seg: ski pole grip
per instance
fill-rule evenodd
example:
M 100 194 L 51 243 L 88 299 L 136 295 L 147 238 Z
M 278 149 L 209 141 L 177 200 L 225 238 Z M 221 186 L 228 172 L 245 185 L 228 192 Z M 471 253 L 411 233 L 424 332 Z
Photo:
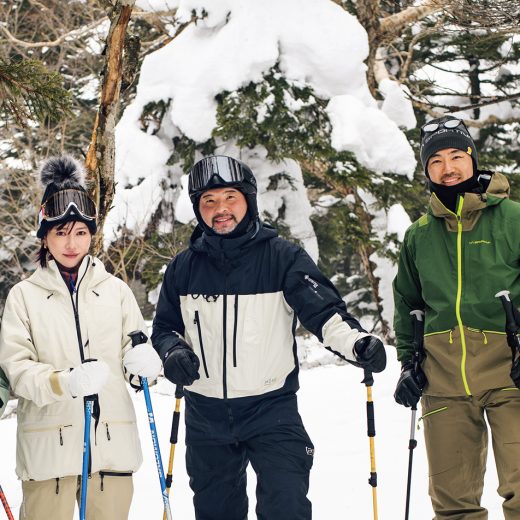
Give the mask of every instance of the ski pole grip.
M 172 420 L 172 424 L 170 438 L 170 444 L 176 444 L 178 440 L 178 432 L 180 416 L 180 412 L 176 411 L 174 411 Z
M 132 348 L 139 344 L 147 342 L 148 338 L 143 332 L 139 330 L 131 331 L 128 335 L 131 339 Z
M 424 331 L 424 311 L 420 310 L 414 310 L 409 313 L 414 318 L 414 341 L 416 348 L 422 346 Z
M 514 307 L 510 297 L 510 293 L 508 290 L 504 290 L 499 292 L 494 296 L 500 299 L 506 315 L 506 332 L 516 334 L 517 331 L 520 324 L 517 324 L 515 317 Z
M 366 403 L 367 415 L 367 433 L 368 437 L 375 437 L 376 434 L 375 429 L 374 402 L 370 401 Z

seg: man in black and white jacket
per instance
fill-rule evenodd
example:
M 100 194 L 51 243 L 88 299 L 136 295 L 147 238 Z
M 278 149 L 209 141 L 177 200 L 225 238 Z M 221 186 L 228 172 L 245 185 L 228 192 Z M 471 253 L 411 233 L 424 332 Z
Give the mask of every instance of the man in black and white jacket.
M 382 342 L 364 331 L 357 320 L 349 314 L 339 293 L 302 248 L 279 237 L 274 229 L 258 220 L 256 179 L 250 169 L 238 160 L 224 156 L 209 156 L 196 163 L 189 173 L 189 193 L 199 225 L 194 231 L 189 248 L 176 256 L 166 270 L 154 321 L 152 341 L 163 361 L 165 375 L 172 383 L 186 386 L 186 459 L 197 520 L 247 520 L 246 468 L 249 461 L 257 475 L 257 517 L 264 520 L 308 520 L 313 515 L 307 493 L 314 449 L 297 410 L 298 368 L 295 335 L 297 320 L 335 354 L 357 366 L 378 373 L 386 367 L 386 355 Z

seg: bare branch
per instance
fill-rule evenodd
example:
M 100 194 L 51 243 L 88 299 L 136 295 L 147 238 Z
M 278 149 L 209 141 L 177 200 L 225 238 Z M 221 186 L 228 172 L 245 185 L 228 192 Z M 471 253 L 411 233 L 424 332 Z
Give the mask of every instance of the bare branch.
M 402 32 L 404 28 L 408 27 L 415 22 L 423 19 L 433 13 L 441 11 L 449 5 L 451 0 L 427 0 L 425 3 L 419 6 L 415 6 L 409 7 L 402 11 L 382 19 L 380 23 L 381 35 L 381 40 L 392 40 Z
M 56 39 L 51 41 L 35 42 L 29 42 L 20 40 L 10 33 L 8 29 L 2 24 L 0 24 L 0 29 L 7 37 L 8 41 L 24 48 L 32 48 L 55 47 L 62 45 L 67 39 L 76 39 L 81 37 L 88 33 L 106 21 L 106 19 L 101 19 L 95 21 L 88 25 L 68 32 L 62 35 Z

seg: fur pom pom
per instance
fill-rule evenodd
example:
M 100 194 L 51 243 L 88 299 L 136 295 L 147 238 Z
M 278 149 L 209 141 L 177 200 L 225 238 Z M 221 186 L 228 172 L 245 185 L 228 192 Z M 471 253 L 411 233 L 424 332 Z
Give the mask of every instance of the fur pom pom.
M 40 179 L 44 188 L 53 183 L 57 189 L 64 189 L 78 187 L 86 188 L 85 181 L 85 172 L 81 164 L 71 156 L 66 156 L 52 157 L 45 162 L 42 167 L 40 173 Z

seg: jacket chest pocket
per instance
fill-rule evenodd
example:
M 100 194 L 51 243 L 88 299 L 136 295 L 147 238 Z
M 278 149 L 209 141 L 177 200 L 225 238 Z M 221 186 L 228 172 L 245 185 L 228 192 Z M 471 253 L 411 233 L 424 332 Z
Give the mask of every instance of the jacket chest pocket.
M 218 365 L 221 361 L 222 357 L 224 308 L 223 295 L 212 296 L 204 295 L 187 295 L 181 299 L 181 308 L 185 329 L 185 338 L 199 358 L 201 365 L 201 376 L 207 378 L 211 376 L 215 377 Z
M 207 364 L 205 352 L 204 347 L 204 343 L 201 323 L 200 320 L 199 312 L 197 309 L 194 314 L 194 323 L 196 327 L 196 335 L 198 339 L 198 344 L 202 360 L 204 371 L 206 378 L 209 378 L 209 374 Z

